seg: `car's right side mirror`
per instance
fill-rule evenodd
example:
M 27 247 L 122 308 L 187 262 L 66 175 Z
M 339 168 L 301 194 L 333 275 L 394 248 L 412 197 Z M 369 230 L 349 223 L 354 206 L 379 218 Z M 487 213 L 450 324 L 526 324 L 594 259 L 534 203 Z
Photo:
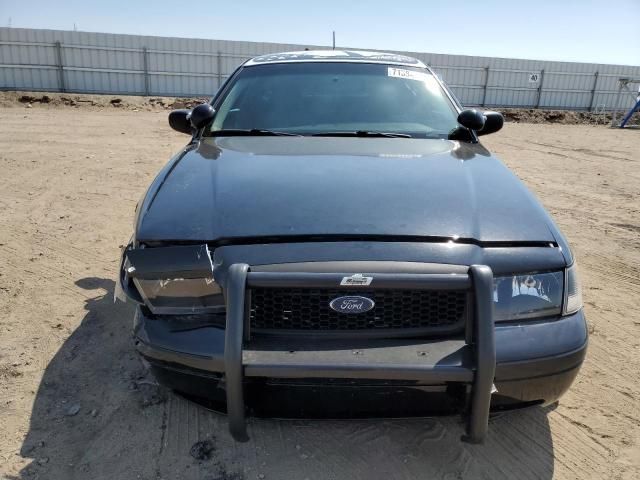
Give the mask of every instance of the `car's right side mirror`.
M 214 117 L 215 111 L 211 105 L 207 103 L 197 105 L 193 110 L 183 109 L 174 110 L 169 113 L 169 125 L 175 130 L 184 133 L 192 135 L 198 130 L 207 125 Z
M 485 111 L 481 113 L 483 113 L 485 120 L 483 128 L 475 132 L 479 136 L 485 135 L 497 132 L 502 128 L 504 123 L 504 119 L 501 113 L 493 111 Z
M 199 130 L 207 125 L 213 118 L 215 114 L 214 108 L 208 103 L 204 103 L 194 107 L 189 116 L 189 118 L 191 125 L 195 130 Z
M 178 109 L 170 112 L 168 117 L 169 125 L 175 130 L 179 132 L 191 135 L 195 132 L 191 124 L 190 119 L 191 110 L 185 109 Z

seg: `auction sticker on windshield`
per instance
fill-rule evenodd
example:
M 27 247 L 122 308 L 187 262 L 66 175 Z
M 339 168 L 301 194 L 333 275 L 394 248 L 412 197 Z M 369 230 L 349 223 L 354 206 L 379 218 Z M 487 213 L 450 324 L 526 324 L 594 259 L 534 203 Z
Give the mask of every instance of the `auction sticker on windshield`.
M 388 67 L 388 76 L 392 77 L 415 80 L 416 81 L 427 81 L 430 76 L 429 74 L 412 70 L 398 68 L 392 67 Z

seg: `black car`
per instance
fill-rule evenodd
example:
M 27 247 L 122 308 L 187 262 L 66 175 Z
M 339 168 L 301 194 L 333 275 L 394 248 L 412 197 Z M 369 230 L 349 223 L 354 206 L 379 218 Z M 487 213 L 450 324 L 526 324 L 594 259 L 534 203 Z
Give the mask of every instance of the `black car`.
M 343 51 L 307 51 L 257 57 L 239 66 L 209 103 L 170 113 L 170 126 L 191 136 L 189 144 L 165 165 L 137 206 L 133 239 L 123 251 L 118 296 L 137 302 L 134 324 L 135 345 L 161 383 L 227 413 L 231 434 L 239 441 L 247 440 L 245 414 L 288 417 L 383 417 L 463 413 L 467 419 L 465 440 L 477 443 L 485 438 L 490 412 L 553 403 L 572 385 L 585 356 L 588 337 L 574 258 L 566 240 L 537 200 L 509 170 L 479 143 L 478 137 L 499 130 L 504 122 L 500 113 L 463 109 L 446 85 L 421 61 L 395 54 Z

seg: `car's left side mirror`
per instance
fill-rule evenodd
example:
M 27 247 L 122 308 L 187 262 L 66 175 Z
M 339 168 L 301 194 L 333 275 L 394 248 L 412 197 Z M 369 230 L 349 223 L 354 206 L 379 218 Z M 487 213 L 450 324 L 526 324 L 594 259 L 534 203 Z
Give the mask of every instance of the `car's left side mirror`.
M 497 132 L 503 127 L 504 123 L 504 118 L 501 113 L 493 111 L 484 111 L 483 114 L 485 118 L 484 125 L 482 129 L 476 132 L 477 136 L 485 135 Z
M 474 109 L 464 109 L 458 116 L 457 120 L 459 124 L 468 129 L 475 131 L 478 136 L 485 135 L 496 132 L 502 128 L 504 121 L 503 117 L 500 113 L 492 111 L 482 111 Z

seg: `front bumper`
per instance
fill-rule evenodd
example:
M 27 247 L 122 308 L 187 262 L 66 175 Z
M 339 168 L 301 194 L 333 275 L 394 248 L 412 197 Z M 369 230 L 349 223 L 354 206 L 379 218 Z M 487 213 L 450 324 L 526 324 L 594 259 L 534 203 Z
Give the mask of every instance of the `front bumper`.
M 557 401 L 572 384 L 584 359 L 587 348 L 587 332 L 584 317 L 581 311 L 573 315 L 543 322 L 513 325 L 496 325 L 495 330 L 496 352 L 495 384 L 497 391 L 492 395 L 491 408 L 496 411 L 533 405 L 546 405 Z M 282 382 L 269 378 L 259 385 L 246 379 L 256 395 L 246 401 L 255 415 L 318 416 L 321 408 L 323 416 L 399 416 L 429 413 L 456 413 L 465 406 L 454 403 L 447 391 L 452 382 L 428 382 L 417 380 L 381 383 L 355 380 L 348 385 L 335 383 L 329 378 L 310 378 L 306 374 L 296 381 Z M 225 410 L 224 353 L 224 328 L 209 327 L 177 332 L 170 329 L 165 322 L 149 319 L 138 309 L 135 315 L 136 330 L 135 341 L 138 352 L 151 363 L 157 376 L 170 387 L 198 398 L 211 400 L 218 409 Z M 402 349 L 409 360 L 422 359 L 424 365 L 459 367 L 466 361 L 465 352 L 468 348 L 460 338 L 456 340 L 404 341 L 402 346 L 395 342 L 359 342 L 349 341 L 349 345 L 333 344 L 334 350 L 326 350 L 327 344 L 315 347 L 332 355 L 336 352 L 355 362 L 382 362 L 385 348 Z M 369 408 L 375 394 L 386 397 L 401 390 L 411 392 L 420 405 L 389 403 L 379 408 Z M 321 395 L 324 403 L 316 409 L 309 405 L 309 400 Z M 297 360 L 302 352 L 291 351 L 283 344 L 281 350 Z M 282 403 L 282 398 L 298 398 L 295 405 Z M 328 394 L 336 395 L 335 404 L 328 404 Z M 364 390 L 365 400 L 352 390 Z
M 463 387 L 466 401 L 456 407 L 468 413 L 466 441 L 481 442 L 486 433 L 489 409 L 551 403 L 561 396 L 572 383 L 585 356 L 587 340 L 587 330 L 582 312 L 561 319 L 494 326 L 491 311 L 491 270 L 486 267 L 472 266 L 467 275 L 376 275 L 377 288 L 393 288 L 401 282 L 411 282 L 412 287 L 473 289 L 475 301 L 474 310 L 464 338 L 448 339 L 391 339 L 296 341 L 295 349 L 283 339 L 251 338 L 247 323 L 246 304 L 247 293 L 252 287 L 291 284 L 335 285 L 335 278 L 326 274 L 293 274 L 250 272 L 246 265 L 236 264 L 229 269 L 226 282 L 228 308 L 226 329 L 207 327 L 188 331 L 172 331 L 165 322 L 146 318 L 139 307 L 136 314 L 135 331 L 137 349 L 154 367 L 161 380 L 174 388 L 201 396 L 215 397 L 224 395 L 231 433 L 237 440 L 246 440 L 245 407 L 253 404 L 250 394 L 245 404 L 245 389 L 250 393 L 260 379 L 273 388 L 274 379 L 286 386 L 321 392 L 325 386 L 348 388 L 371 391 L 411 389 L 422 392 L 439 390 L 450 393 L 457 386 Z M 204 391 L 194 383 L 211 386 Z M 200 382 L 184 381 L 196 377 Z

